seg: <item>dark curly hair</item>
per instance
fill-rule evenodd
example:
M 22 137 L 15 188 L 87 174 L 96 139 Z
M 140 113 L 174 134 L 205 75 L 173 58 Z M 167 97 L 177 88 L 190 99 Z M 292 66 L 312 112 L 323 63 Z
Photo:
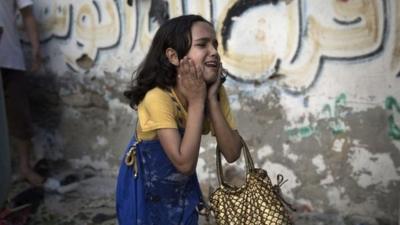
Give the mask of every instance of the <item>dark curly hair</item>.
M 136 71 L 136 76 L 132 81 L 131 85 L 128 90 L 123 93 L 130 101 L 130 105 L 134 110 L 142 100 L 147 92 L 153 88 L 158 87 L 164 89 L 170 88 L 176 86 L 176 75 L 177 73 L 175 65 L 171 64 L 165 54 L 166 48 L 171 48 L 176 51 L 179 59 L 181 59 L 187 54 L 190 49 L 192 40 L 191 33 L 192 24 L 199 21 L 209 23 L 212 27 L 212 24 L 201 16 L 197 15 L 184 15 L 170 19 L 160 26 L 153 39 L 149 50 L 145 58 Z

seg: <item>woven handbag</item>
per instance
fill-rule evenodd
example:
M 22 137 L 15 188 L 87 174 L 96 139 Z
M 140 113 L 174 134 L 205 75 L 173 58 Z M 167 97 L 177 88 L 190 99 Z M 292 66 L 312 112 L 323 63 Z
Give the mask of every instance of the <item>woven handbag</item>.
M 284 183 L 282 175 L 278 175 L 278 185 L 272 185 L 271 181 L 266 171 L 259 168 L 255 168 L 247 146 L 243 139 L 241 138 L 243 146 L 243 154 L 245 159 L 246 171 L 246 182 L 240 187 L 234 187 L 224 182 L 221 161 L 221 153 L 217 146 L 216 164 L 219 186 L 210 196 L 210 208 L 218 225 L 292 225 L 288 212 L 285 205 L 294 211 L 291 205 L 284 201 L 280 192 L 280 186 Z

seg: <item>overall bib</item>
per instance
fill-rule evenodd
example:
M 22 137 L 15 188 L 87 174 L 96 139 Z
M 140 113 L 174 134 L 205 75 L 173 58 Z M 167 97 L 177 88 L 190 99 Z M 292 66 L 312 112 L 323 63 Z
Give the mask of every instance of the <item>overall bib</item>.
M 158 140 L 136 142 L 136 138 L 132 137 L 122 160 L 117 181 L 116 196 L 116 208 L 119 225 L 198 225 L 198 213 L 197 208 L 202 198 L 200 187 L 196 174 L 188 176 L 182 174 L 175 168 L 168 158 Z M 132 146 L 136 146 L 135 159 L 135 165 L 128 166 L 125 162 L 128 153 Z

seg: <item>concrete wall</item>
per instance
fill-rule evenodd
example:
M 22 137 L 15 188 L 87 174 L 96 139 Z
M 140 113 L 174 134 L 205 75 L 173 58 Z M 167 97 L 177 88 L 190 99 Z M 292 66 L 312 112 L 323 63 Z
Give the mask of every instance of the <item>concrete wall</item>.
M 35 12 L 40 22 L 43 51 L 46 57 L 45 68 L 33 78 L 34 90 L 32 96 L 37 134 L 35 138 L 37 154 L 52 158 L 65 158 L 78 167 L 88 164 L 115 174 L 120 155 L 132 133 L 136 115 L 129 107 L 122 95 L 135 68 L 142 59 L 158 26 L 169 17 L 192 13 L 199 13 L 214 23 L 220 44 L 220 52 L 224 66 L 231 74 L 226 84 L 241 133 L 247 141 L 257 165 L 267 169 L 274 182 L 276 174 L 280 173 L 290 180 L 281 188 L 292 202 L 305 205 L 311 210 L 370 216 L 396 221 L 399 215 L 400 193 L 400 2 L 396 0 L 327 0 L 245 1 L 211 0 L 205 1 L 151 0 L 95 0 L 91 1 L 53 0 L 35 0 Z M 207 136 L 203 142 L 198 171 L 203 187 L 207 191 L 209 184 L 215 185 L 215 142 Z

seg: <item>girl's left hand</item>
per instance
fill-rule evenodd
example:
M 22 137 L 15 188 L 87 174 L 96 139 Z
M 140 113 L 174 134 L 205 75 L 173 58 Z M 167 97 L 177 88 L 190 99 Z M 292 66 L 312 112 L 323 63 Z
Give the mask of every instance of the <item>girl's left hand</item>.
M 221 77 L 222 75 L 222 64 L 220 64 L 217 74 L 217 78 L 215 82 L 208 87 L 207 96 L 208 100 L 217 99 L 219 89 L 222 83 Z

